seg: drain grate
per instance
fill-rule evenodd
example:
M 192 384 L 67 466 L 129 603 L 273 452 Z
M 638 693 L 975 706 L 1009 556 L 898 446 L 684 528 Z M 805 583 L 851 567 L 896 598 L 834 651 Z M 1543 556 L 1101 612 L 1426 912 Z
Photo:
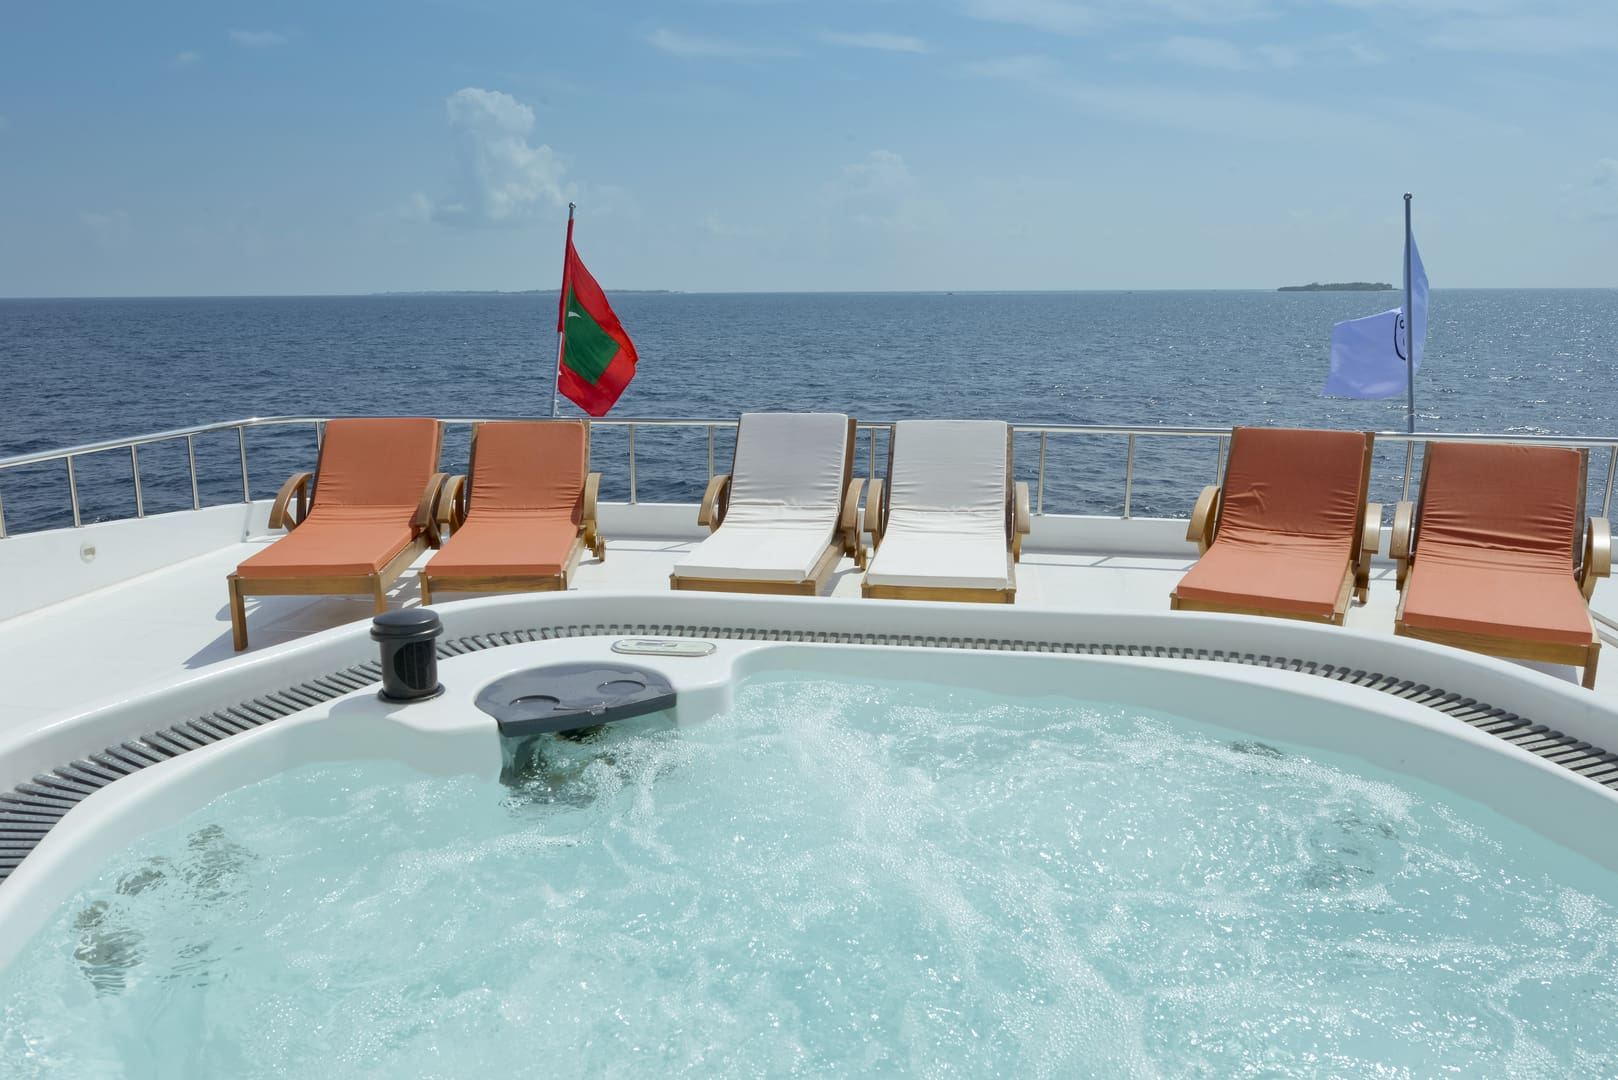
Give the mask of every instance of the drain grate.
M 795 643 L 941 648 L 1222 662 L 1289 671 L 1359 686 L 1431 708 L 1618 791 L 1618 754 L 1460 693 L 1392 675 L 1284 656 L 1125 643 L 892 635 L 673 624 L 570 624 L 474 634 L 439 642 L 439 656 L 445 658 L 516 644 L 576 637 L 663 637 Z M 377 683 L 381 667 L 373 661 L 321 676 L 104 749 L 0 793 L 0 884 L 6 879 L 61 818 L 78 803 L 106 785 L 149 766 Z

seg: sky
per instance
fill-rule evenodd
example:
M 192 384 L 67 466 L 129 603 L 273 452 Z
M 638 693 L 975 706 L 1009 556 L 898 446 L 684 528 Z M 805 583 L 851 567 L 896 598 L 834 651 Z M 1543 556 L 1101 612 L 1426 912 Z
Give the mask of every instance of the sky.
M 18 3 L 0 15 L 0 296 L 236 295 L 547 289 L 558 285 L 568 202 L 578 203 L 576 246 L 604 288 L 702 291 L 1268 288 L 1317 280 L 1400 280 L 1404 191 L 1433 287 L 1618 287 L 1618 3 L 1613 0 L 661 0 L 248 3 Z

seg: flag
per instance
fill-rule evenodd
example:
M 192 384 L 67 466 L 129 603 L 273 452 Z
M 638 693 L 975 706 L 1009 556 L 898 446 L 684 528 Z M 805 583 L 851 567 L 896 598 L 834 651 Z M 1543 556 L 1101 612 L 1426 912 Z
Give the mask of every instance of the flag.
M 1331 344 L 1330 371 L 1322 395 L 1371 399 L 1394 397 L 1405 393 L 1408 386 L 1405 313 L 1402 306 L 1379 314 L 1333 324 Z M 1412 233 L 1409 238 L 1411 259 L 1409 290 L 1413 320 L 1410 334 L 1413 358 L 1410 368 L 1419 372 L 1424 348 L 1428 302 L 1428 280 Z
M 572 239 L 572 222 L 570 216 L 558 324 L 561 343 L 557 389 L 591 416 L 599 417 L 608 413 L 634 375 L 639 356 L 601 289 L 577 255 Z

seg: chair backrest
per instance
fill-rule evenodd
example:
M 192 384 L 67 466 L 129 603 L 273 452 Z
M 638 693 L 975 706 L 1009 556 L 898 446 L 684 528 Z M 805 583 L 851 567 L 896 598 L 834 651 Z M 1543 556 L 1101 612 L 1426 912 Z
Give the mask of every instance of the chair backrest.
M 539 420 L 531 421 L 482 423 L 473 428 L 469 466 L 469 516 L 493 510 L 544 511 L 559 517 L 569 515 L 576 524 L 582 521 L 583 487 L 588 470 L 589 423 L 575 420 Z
M 1368 492 L 1373 436 L 1370 432 L 1234 427 L 1219 506 L 1215 542 L 1249 541 L 1272 542 L 1276 536 L 1343 542 L 1357 547 Z
M 956 519 L 991 519 L 1000 525 L 1007 521 L 1011 482 L 1011 445 L 1009 425 L 997 420 L 912 420 L 895 422 L 890 445 L 888 480 L 884 493 L 885 511 L 890 521 L 894 514 L 941 514 Z
M 1416 523 L 1415 548 L 1418 552 L 1491 550 L 1512 553 L 1516 562 L 1570 570 L 1578 556 L 1578 541 L 1583 518 L 1587 461 L 1587 450 L 1542 446 L 1446 442 L 1425 444 Z
M 417 507 L 429 480 L 438 470 L 442 436 L 442 423 L 432 418 L 352 418 L 330 420 L 325 426 L 316 474 L 315 509 L 354 507 Z
M 821 413 L 743 413 L 739 421 L 729 495 L 723 523 L 776 524 L 806 522 L 835 524 L 852 468 L 855 423 L 845 414 Z

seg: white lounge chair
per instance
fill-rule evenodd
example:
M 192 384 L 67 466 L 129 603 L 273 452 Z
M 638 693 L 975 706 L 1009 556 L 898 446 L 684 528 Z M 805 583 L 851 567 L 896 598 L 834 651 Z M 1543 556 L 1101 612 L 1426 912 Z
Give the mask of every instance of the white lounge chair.
M 713 533 L 675 566 L 670 578 L 673 589 L 817 595 L 842 555 L 852 556 L 860 568 L 865 566 L 864 551 L 859 542 L 857 509 L 865 481 L 851 478 L 856 423 L 843 413 L 747 413 L 740 416 L 732 473 L 714 477 L 702 499 L 698 522 L 711 528 Z
M 873 535 L 873 554 L 861 588 L 864 597 L 1014 603 L 1015 594 L 1014 562 L 1020 557 L 1021 539 L 1031 529 L 1027 484 L 1013 483 L 1010 428 L 1001 421 L 963 420 L 922 420 L 896 422 L 891 440 L 887 488 L 874 479 L 866 506 L 866 529 Z

